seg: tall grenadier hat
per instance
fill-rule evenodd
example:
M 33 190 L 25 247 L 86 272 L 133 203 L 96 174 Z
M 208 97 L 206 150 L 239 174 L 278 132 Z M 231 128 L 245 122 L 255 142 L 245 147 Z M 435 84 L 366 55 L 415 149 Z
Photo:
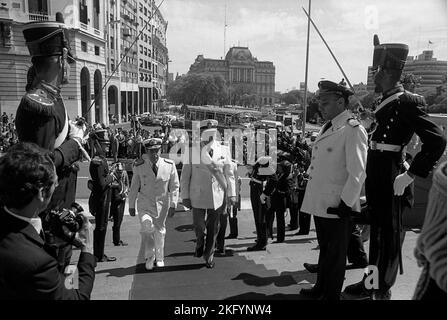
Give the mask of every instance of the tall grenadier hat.
M 75 59 L 72 54 L 69 43 L 69 30 L 66 26 L 62 15 L 59 11 L 56 15 L 56 21 L 31 22 L 24 25 L 23 33 L 27 46 L 32 57 L 61 56 L 66 56 L 68 63 L 74 63 Z
M 372 67 L 375 71 L 379 66 L 386 69 L 403 70 L 409 51 L 408 45 L 399 43 L 391 43 L 381 44 L 377 35 L 374 35 L 374 46 L 373 65 Z

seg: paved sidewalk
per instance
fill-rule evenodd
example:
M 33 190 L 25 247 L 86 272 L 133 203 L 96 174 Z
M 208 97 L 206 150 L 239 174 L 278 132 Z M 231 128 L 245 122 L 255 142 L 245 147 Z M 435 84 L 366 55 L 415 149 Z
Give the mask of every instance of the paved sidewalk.
M 316 281 L 316 276 L 307 272 L 303 267 L 304 262 L 316 262 L 318 257 L 317 243 L 314 228 L 308 236 L 292 236 L 296 231 L 287 231 L 285 243 L 268 245 L 266 252 L 247 252 L 246 248 L 254 243 L 256 237 L 253 218 L 251 210 L 244 210 L 238 213 L 239 227 L 239 239 L 227 240 L 227 247 L 233 250 L 232 256 L 215 258 L 216 265 L 214 269 L 207 269 L 202 259 L 193 257 L 195 237 L 192 226 L 192 217 L 190 212 L 177 212 L 173 218 L 168 218 L 165 251 L 165 268 L 146 271 L 141 258 L 139 224 L 137 217 L 125 216 L 122 226 L 122 239 L 130 245 L 126 247 L 114 247 L 111 240 L 111 223 L 109 223 L 106 241 L 106 255 L 118 257 L 116 262 L 98 264 L 92 299 L 148 299 L 152 300 L 183 299 L 209 299 L 213 300 L 232 299 L 304 299 L 299 293 L 301 288 L 310 286 Z M 411 299 L 420 271 L 413 256 L 413 250 L 417 236 L 416 232 L 407 232 L 403 250 L 403 259 L 405 274 L 398 276 L 397 282 L 393 289 L 393 299 Z M 345 286 L 361 280 L 363 270 L 348 270 L 346 274 Z M 76 261 L 79 251 L 75 251 L 73 261 Z

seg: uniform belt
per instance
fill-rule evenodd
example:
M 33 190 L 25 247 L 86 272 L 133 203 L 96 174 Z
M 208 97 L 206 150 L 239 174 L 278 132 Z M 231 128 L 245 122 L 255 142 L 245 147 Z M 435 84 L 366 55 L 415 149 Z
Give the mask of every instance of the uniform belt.
M 381 143 L 377 143 L 376 141 L 371 141 L 370 144 L 370 149 L 373 150 L 388 151 L 395 152 L 399 152 L 402 150 L 402 146 L 398 145 L 394 145 Z
M 263 184 L 263 181 L 253 178 L 251 178 L 250 181 L 253 182 L 260 184 Z

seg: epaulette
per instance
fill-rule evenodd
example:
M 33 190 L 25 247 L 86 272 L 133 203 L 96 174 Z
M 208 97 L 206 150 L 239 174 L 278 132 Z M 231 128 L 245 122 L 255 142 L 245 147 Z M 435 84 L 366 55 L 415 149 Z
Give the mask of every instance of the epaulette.
M 96 156 L 90 161 L 93 162 L 94 164 L 98 164 L 102 163 L 102 158 L 100 156 Z
M 36 115 L 49 116 L 54 116 L 54 101 L 50 98 L 48 96 L 44 90 L 40 89 L 36 89 L 31 91 L 24 95 L 20 104 L 18 108 L 22 108 L 25 111 L 30 112 Z
M 144 159 L 140 158 L 138 159 L 136 159 L 133 163 L 132 165 L 135 167 L 137 167 L 143 164 L 144 164 Z
M 401 102 L 406 103 L 413 103 L 413 104 L 425 106 L 426 104 L 425 98 L 422 96 L 408 91 L 404 91 L 406 92 L 399 97 L 399 98 Z
M 175 164 L 173 160 L 164 158 L 163 160 L 167 163 L 170 164 Z
M 352 127 L 356 127 L 360 125 L 360 123 L 357 119 L 353 118 L 349 118 L 351 119 L 348 119 L 348 124 Z

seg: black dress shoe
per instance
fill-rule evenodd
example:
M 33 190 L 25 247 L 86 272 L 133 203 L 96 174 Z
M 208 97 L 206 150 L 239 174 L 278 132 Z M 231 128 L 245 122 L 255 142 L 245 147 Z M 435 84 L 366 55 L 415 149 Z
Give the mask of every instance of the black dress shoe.
M 103 257 L 99 259 L 97 257 L 97 262 L 112 262 L 117 260 L 116 257 L 111 257 L 104 255 L 103 256 Z
M 114 243 L 115 246 L 126 246 L 129 245 L 121 240 L 117 243 Z
M 247 251 L 264 251 L 266 250 L 266 246 L 260 246 L 256 244 L 256 245 L 247 248 Z
M 198 257 L 199 258 L 203 256 L 204 248 L 203 246 L 199 247 L 196 247 L 194 257 Z
M 301 295 L 311 298 L 318 299 L 323 294 L 319 291 L 321 290 L 314 289 L 316 288 L 314 287 L 310 288 L 304 288 L 298 293 Z
M 388 290 L 384 291 L 374 290 L 371 296 L 372 300 L 391 300 L 391 290 Z
M 348 286 L 345 288 L 344 293 L 357 296 L 359 298 L 370 298 L 371 294 L 372 294 L 372 290 L 369 290 L 365 288 L 364 280 L 365 278 L 361 280 L 361 281 Z
M 318 271 L 318 264 L 316 264 L 304 263 L 303 265 L 308 272 L 313 273 L 317 273 Z
M 309 235 L 309 232 L 299 231 L 298 232 L 293 235 L 295 235 L 299 236 L 304 235 Z

